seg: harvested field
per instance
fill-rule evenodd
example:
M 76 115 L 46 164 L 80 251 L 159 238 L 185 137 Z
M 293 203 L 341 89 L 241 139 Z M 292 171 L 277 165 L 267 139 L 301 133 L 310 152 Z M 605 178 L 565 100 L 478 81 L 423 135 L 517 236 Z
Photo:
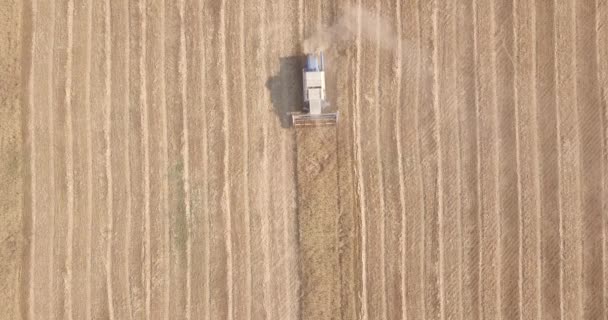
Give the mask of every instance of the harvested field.
M 1 4 L 0 81 L 0 184 L 0 319 L 28 319 L 324 319 L 607 319 L 608 311 L 608 1 L 356 0 L 351 1 L 105 0 L 9 0 Z M 326 49 L 327 94 L 341 118 L 335 129 L 289 129 L 287 112 L 298 110 L 301 97 L 301 55 L 312 48 Z M 316 167 L 310 163 L 323 165 L 325 177 L 299 176 Z M 320 252 L 328 258 L 319 260 L 309 252 Z M 322 251 L 306 251 L 307 244 Z

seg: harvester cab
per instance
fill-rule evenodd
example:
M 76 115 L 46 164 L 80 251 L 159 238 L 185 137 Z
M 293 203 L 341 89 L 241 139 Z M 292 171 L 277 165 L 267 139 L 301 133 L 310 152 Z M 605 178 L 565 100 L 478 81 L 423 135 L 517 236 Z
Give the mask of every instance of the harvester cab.
M 295 127 L 306 126 L 312 126 L 335 125 L 338 119 L 338 113 L 325 113 L 324 109 L 330 105 L 326 100 L 325 91 L 325 84 L 324 61 L 323 52 L 306 55 L 306 65 L 303 69 L 303 98 L 304 102 L 303 109 L 301 113 L 292 114 L 292 120 Z

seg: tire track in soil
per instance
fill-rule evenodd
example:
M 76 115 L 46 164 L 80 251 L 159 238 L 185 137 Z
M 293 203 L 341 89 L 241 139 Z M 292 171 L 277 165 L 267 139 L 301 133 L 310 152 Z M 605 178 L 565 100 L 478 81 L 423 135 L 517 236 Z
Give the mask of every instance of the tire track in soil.
M 206 66 L 205 61 L 205 54 L 203 45 L 205 33 L 203 28 L 202 1 L 196 0 L 187 0 L 185 12 L 186 40 L 186 59 L 189 70 L 194 72 L 187 72 L 186 105 L 188 111 L 187 126 L 192 129 L 189 132 L 189 158 L 194 165 L 190 168 L 191 202 L 192 220 L 191 231 L 192 237 L 191 265 L 200 267 L 192 268 L 190 282 L 200 281 L 202 285 L 193 287 L 191 294 L 191 319 L 209 319 L 209 304 L 210 300 L 209 277 L 209 226 L 208 222 L 209 212 L 207 206 L 207 147 L 205 89 Z
M 90 262 L 92 258 L 90 250 L 92 236 L 90 229 L 92 214 L 92 187 L 90 153 L 90 90 L 91 48 L 90 44 L 91 22 L 91 2 L 86 2 L 73 8 L 73 35 L 72 66 L 84 66 L 82 70 L 76 67 L 71 69 L 72 75 L 71 96 L 72 118 L 71 116 L 73 137 L 72 146 L 73 170 L 72 177 L 74 182 L 73 189 L 73 211 L 79 213 L 74 215 L 73 221 L 72 262 L 70 267 L 72 270 L 72 278 L 70 282 L 72 299 L 72 312 L 70 316 L 75 319 L 91 318 L 90 284 L 91 274 Z
M 499 231 L 498 246 L 498 305 L 501 318 L 508 319 L 516 318 L 520 314 L 519 283 L 519 218 L 520 214 L 518 180 L 518 162 L 516 129 L 518 124 L 516 118 L 514 65 L 514 33 L 513 4 L 499 1 L 495 1 L 493 5 L 494 21 L 494 76 L 496 97 L 497 137 L 497 199 L 498 212 L 497 221 Z
M 538 139 L 538 121 L 535 80 L 536 76 L 536 52 L 535 9 L 534 4 L 518 0 L 514 2 L 515 18 L 515 48 L 516 52 L 514 56 L 516 68 L 515 73 L 515 81 L 517 125 L 517 131 L 520 143 L 519 148 L 520 180 L 521 190 L 529 190 L 529 192 L 522 192 L 520 204 L 521 208 L 520 236 L 520 248 L 521 318 L 526 319 L 540 318 L 540 278 L 540 243 L 539 239 L 540 231 L 540 222 L 539 218 L 540 208 L 539 154 Z
M 223 55 L 224 37 L 224 21 L 222 17 L 225 13 L 223 3 L 218 2 L 214 3 L 205 3 L 205 30 L 207 31 L 205 41 L 205 56 L 209 57 L 208 74 L 221 75 L 219 86 L 217 81 L 206 84 L 205 99 L 207 122 L 208 148 L 208 166 L 209 200 L 208 205 L 209 209 L 210 229 L 210 256 L 209 260 L 210 274 L 210 296 L 214 303 L 210 304 L 210 318 L 226 319 L 231 317 L 231 288 L 230 252 L 229 248 L 230 244 L 229 209 L 226 203 L 228 196 L 225 192 L 225 181 L 226 177 L 225 158 L 228 151 L 228 143 L 225 138 L 225 121 L 224 117 L 228 116 L 223 108 L 225 93 L 224 79 L 225 59 Z
M 460 267 L 462 262 L 460 249 L 461 245 L 460 240 L 462 236 L 459 231 L 461 212 L 460 190 L 461 184 L 460 169 L 460 139 L 459 135 L 460 127 L 458 111 L 459 98 L 457 92 L 456 37 L 456 4 L 439 3 L 437 8 L 436 19 L 437 84 L 437 101 L 439 112 L 439 125 L 441 173 L 440 186 L 442 195 L 441 199 L 440 226 L 440 271 L 442 275 L 440 281 L 443 290 L 442 299 L 443 310 L 441 317 L 451 319 L 462 318 L 461 309 L 461 274 Z
M 111 31 L 109 36 L 111 44 L 110 62 L 110 112 L 108 116 L 109 126 L 109 138 L 111 149 L 109 161 L 112 180 L 110 188 L 111 196 L 111 229 L 110 254 L 111 258 L 110 277 L 112 292 L 112 299 L 111 303 L 113 311 L 111 318 L 124 319 L 130 317 L 131 311 L 128 257 L 132 203 L 130 195 L 131 174 L 129 159 L 129 75 L 129 27 L 128 2 L 110 2 L 110 17 L 108 17 Z
M 109 32 L 105 17 L 109 9 L 103 1 L 94 2 L 91 12 L 92 16 L 91 45 L 91 63 L 90 78 L 91 90 L 90 95 L 91 111 L 90 115 L 91 137 L 92 205 L 91 232 L 91 298 L 91 317 L 96 318 L 110 318 L 111 310 L 109 296 L 107 260 L 108 242 L 111 230 L 108 230 L 109 196 L 109 183 L 107 157 L 106 153 L 109 146 L 106 137 L 106 115 L 108 107 L 106 97 L 108 91 L 106 77 L 110 77 L 106 63 L 109 54 L 105 39 Z
M 182 73 L 181 31 L 182 19 L 181 9 L 182 3 L 164 2 L 165 23 L 164 27 L 165 35 L 165 41 L 164 45 L 165 53 L 164 75 L 165 87 L 165 100 L 167 119 L 167 151 L 168 209 L 165 214 L 169 215 L 169 258 L 170 262 L 168 271 L 169 281 L 169 312 L 170 318 L 185 319 L 187 314 L 187 262 L 188 222 L 186 203 L 185 174 L 186 160 L 182 151 L 185 147 L 186 133 L 184 125 L 184 111 L 185 103 L 183 93 L 183 87 L 185 74 Z
M 149 230 L 150 242 L 149 258 L 150 262 L 150 317 L 156 319 L 168 317 L 168 301 L 167 296 L 169 285 L 167 277 L 169 273 L 167 262 L 169 258 L 168 242 L 165 237 L 169 230 L 169 226 L 165 218 L 166 214 L 167 189 L 165 188 L 167 163 L 164 159 L 167 151 L 167 146 L 165 142 L 166 123 L 164 77 L 165 68 L 164 63 L 164 12 L 164 1 L 155 1 L 147 3 L 146 12 L 146 72 L 146 81 L 148 114 L 148 125 L 149 179 L 149 198 L 150 226 Z
M 149 245 L 147 231 L 149 227 L 149 187 L 148 183 L 149 163 L 147 153 L 148 136 L 146 128 L 147 128 L 145 76 L 145 44 L 144 37 L 145 31 L 144 20 L 143 1 L 128 3 L 129 69 L 128 82 L 129 86 L 128 119 L 127 127 L 129 140 L 128 157 L 130 172 L 129 196 L 131 199 L 130 226 L 127 230 L 128 234 L 127 246 L 128 280 L 129 285 L 127 294 L 130 301 L 130 318 L 140 319 L 149 316 L 149 311 L 146 301 L 149 295 L 147 284 L 149 279 L 149 270 L 147 264 Z
M 460 165 L 460 195 L 462 263 L 462 286 L 461 299 L 463 307 L 462 314 L 473 319 L 480 319 L 477 304 L 479 297 L 479 235 L 480 227 L 478 223 L 479 208 L 478 203 L 478 178 L 477 174 L 478 162 L 478 144 L 476 87 L 475 56 L 475 43 L 473 3 L 464 1 L 457 4 L 456 11 L 457 42 L 455 50 L 456 58 L 459 62 L 456 71 L 456 87 L 459 117 Z
M 247 173 L 247 159 L 248 155 L 247 134 L 247 115 L 248 109 L 245 91 L 245 82 L 244 21 L 244 1 L 227 1 L 226 8 L 227 16 L 225 22 L 225 39 L 238 39 L 238 41 L 227 41 L 225 50 L 226 64 L 226 80 L 227 99 L 224 105 L 234 110 L 226 115 L 230 128 L 228 132 L 228 150 L 231 160 L 227 168 L 228 172 L 227 179 L 231 187 L 228 195 L 231 209 L 235 214 L 231 215 L 231 239 L 233 266 L 233 298 L 232 311 L 234 319 L 247 319 L 251 314 L 251 279 L 250 232 Z
M 499 258 L 498 253 L 500 249 L 497 245 L 500 238 L 500 227 L 498 221 L 498 204 L 500 200 L 497 194 L 498 190 L 498 148 L 496 144 L 498 131 L 496 103 L 495 58 L 493 52 L 495 45 L 493 39 L 494 29 L 493 16 L 494 10 L 491 3 L 481 1 L 475 4 L 477 12 L 477 48 L 476 53 L 477 57 L 476 66 L 479 78 L 477 83 L 479 90 L 478 100 L 479 114 L 478 120 L 479 128 L 479 165 L 480 189 L 483 193 L 479 192 L 480 200 L 480 252 L 481 294 L 480 298 L 481 306 L 481 317 L 489 317 L 496 318 L 500 317 L 499 294 L 500 290 L 499 275 Z
M 580 154 L 575 146 L 580 140 L 578 129 L 578 111 L 576 107 L 577 93 L 576 82 L 575 45 L 575 19 L 574 2 L 556 2 L 555 15 L 555 49 L 556 60 L 555 64 L 556 74 L 556 102 L 558 110 L 557 115 L 560 135 L 558 148 L 560 161 L 560 198 L 562 210 L 560 220 L 560 253 L 563 263 L 560 276 L 562 280 L 561 286 L 562 306 L 561 314 L 562 318 L 582 318 L 581 304 L 582 300 L 581 289 L 579 280 L 582 276 L 582 253 L 580 249 L 581 237 L 581 220 L 578 213 L 581 209 L 580 196 L 580 181 L 579 177 L 580 169 Z
M 538 132 L 540 195 L 540 219 L 543 223 L 543 227 L 540 232 L 541 250 L 540 260 L 541 264 L 540 268 L 541 284 L 540 290 L 541 300 L 540 312 L 543 317 L 559 317 L 561 306 L 559 286 L 559 275 L 560 269 L 559 252 L 559 214 L 557 189 L 559 182 L 557 178 L 559 173 L 556 150 L 558 141 L 556 121 L 554 58 L 553 17 L 553 5 L 549 3 L 536 3 L 536 33 L 538 37 L 536 42 L 537 48 L 536 52 L 537 70 L 544 70 L 536 75 L 537 106 L 543 106 L 543 112 L 538 113 Z
M 52 61 L 50 64 L 52 68 L 52 100 L 49 100 L 50 116 L 50 128 L 49 133 L 51 153 L 51 169 L 52 180 L 50 192 L 52 199 L 50 203 L 52 207 L 52 233 L 51 269 L 50 280 L 52 287 L 50 300 L 52 307 L 48 316 L 52 318 L 63 319 L 67 317 L 66 311 L 67 301 L 65 276 L 67 269 L 67 236 L 68 216 L 66 212 L 68 208 L 68 191 L 67 144 L 67 88 L 68 38 L 68 5 L 67 1 L 56 2 L 53 14 L 55 15 Z
M 584 291 L 582 298 L 583 318 L 606 318 L 606 312 L 603 308 L 603 290 L 602 285 L 604 281 L 602 271 L 602 226 L 600 222 L 602 218 L 602 180 L 598 179 L 602 174 L 602 114 L 597 69 L 598 70 L 596 29 L 597 9 L 594 3 L 577 3 L 575 8 L 576 16 L 576 58 L 577 104 L 580 116 L 579 129 L 581 133 L 579 147 L 581 167 L 581 201 L 583 214 L 582 219 L 584 233 L 582 239 L 583 278 L 581 283 Z

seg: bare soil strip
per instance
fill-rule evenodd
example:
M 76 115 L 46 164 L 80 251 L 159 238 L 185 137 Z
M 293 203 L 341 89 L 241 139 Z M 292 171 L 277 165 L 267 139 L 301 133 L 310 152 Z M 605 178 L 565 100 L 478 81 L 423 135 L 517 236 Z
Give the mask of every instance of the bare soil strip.
M 514 38 L 513 5 L 495 0 L 493 4 L 493 10 L 495 25 L 494 47 L 502 47 L 502 50 L 495 50 L 494 57 L 494 64 L 497 120 L 496 127 L 498 139 L 497 147 L 498 157 L 497 198 L 498 212 L 497 223 L 499 227 L 498 262 L 499 283 L 498 302 L 500 315 L 506 319 L 519 317 L 520 311 L 519 283 L 510 279 L 517 279 L 519 275 L 519 222 L 520 210 L 519 201 L 518 174 L 519 166 L 517 152 L 518 143 L 516 139 L 517 120 L 515 102 L 514 61 Z
M 497 125 L 495 64 L 493 31 L 495 27 L 492 17 L 493 13 L 493 4 L 488 2 L 478 2 L 476 7 L 477 47 L 476 51 L 477 61 L 477 69 L 484 71 L 479 73 L 478 92 L 479 156 L 479 166 L 480 188 L 484 192 L 479 194 L 480 212 L 480 261 L 481 266 L 480 275 L 480 301 L 482 307 L 480 317 L 496 318 L 500 313 L 499 298 L 500 286 L 499 282 L 498 249 L 500 227 L 498 220 L 499 209 L 498 204 L 498 163 L 499 159 L 497 141 Z
M 89 197 L 91 182 L 88 178 L 90 173 L 89 154 L 90 145 L 88 140 L 89 132 L 88 110 L 89 106 L 90 78 L 87 72 L 83 72 L 77 68 L 72 67 L 71 96 L 73 141 L 72 152 L 73 162 L 74 198 L 73 209 L 75 213 L 73 221 L 72 263 L 69 267 L 72 273 L 71 289 L 72 301 L 72 316 L 75 320 L 89 317 L 90 311 L 90 301 L 89 296 L 90 280 L 89 257 L 91 238 L 89 231 L 91 218 L 91 204 Z M 90 3 L 84 3 L 83 5 L 74 7 L 73 16 L 73 37 L 72 66 L 81 66 L 85 70 L 90 68 L 90 48 L 88 43 L 90 28 Z
M 335 74 L 335 88 L 329 96 L 331 105 L 337 105 L 340 111 L 340 123 L 337 127 L 338 176 L 339 198 L 339 216 L 338 223 L 340 269 L 341 314 L 342 318 L 357 318 L 360 311 L 360 298 L 355 293 L 359 291 L 362 282 L 357 280 L 360 276 L 360 256 L 359 214 L 356 209 L 355 194 L 354 145 L 348 141 L 354 141 L 354 133 L 355 89 L 354 85 L 355 73 L 355 47 L 343 52 L 326 67 L 336 70 L 327 74 L 328 79 Z M 338 3 L 337 14 L 342 16 L 351 4 L 347 3 Z
M 248 58 L 250 62 L 245 64 L 245 89 L 247 94 L 248 138 L 249 145 L 247 158 L 249 159 L 246 173 L 249 183 L 247 187 L 249 196 L 250 220 L 251 287 L 251 295 L 255 302 L 251 308 L 251 318 L 255 319 L 268 317 L 270 307 L 270 299 L 268 287 L 269 269 L 269 253 L 268 214 L 269 210 L 268 203 L 269 186 L 265 176 L 268 170 L 266 150 L 268 141 L 266 138 L 267 124 L 261 110 L 267 110 L 268 107 L 263 99 L 264 95 L 260 90 L 264 85 L 268 75 L 266 71 L 266 45 L 263 40 L 265 3 L 256 5 L 246 0 L 245 5 L 245 26 L 252 26 L 245 29 L 245 52 L 249 52 Z
M 604 133 L 602 127 L 602 110 L 600 106 L 600 95 L 597 70 L 598 69 L 596 27 L 597 11 L 595 3 L 575 3 L 576 20 L 576 74 L 577 102 L 579 118 L 580 141 L 579 146 L 581 170 L 580 174 L 581 184 L 580 188 L 582 207 L 582 225 L 584 232 L 582 236 L 583 292 L 582 302 L 583 318 L 605 318 L 607 314 L 603 306 L 604 293 L 602 283 L 604 282 L 602 268 L 602 217 L 607 213 L 603 211 L 602 188 L 602 138 Z
M 130 245 L 129 241 L 131 229 L 132 200 L 130 195 L 131 175 L 131 169 L 129 159 L 129 108 L 129 72 L 130 67 L 129 52 L 129 18 L 128 4 L 125 0 L 121 2 L 112 2 L 110 9 L 112 13 L 110 39 L 112 43 L 111 58 L 111 96 L 110 131 L 112 183 L 111 187 L 112 197 L 111 255 L 112 297 L 114 316 L 118 319 L 129 318 L 131 305 L 129 290 L 128 250 Z
M 441 285 L 443 289 L 442 302 L 442 313 L 445 318 L 457 318 L 462 317 L 461 264 L 462 266 L 460 222 L 461 216 L 461 176 L 460 169 L 461 164 L 459 150 L 461 143 L 459 134 L 460 128 L 458 113 L 459 100 L 457 86 L 456 43 L 456 5 L 444 4 L 439 4 L 437 15 L 437 50 L 439 75 L 437 93 L 439 107 L 441 111 L 439 115 L 441 154 L 441 184 L 442 202 L 440 216 L 440 234 L 441 242 L 439 248 L 442 252 L 440 257 Z
M 185 10 L 185 18 L 186 38 L 186 58 L 188 69 L 192 72 L 187 72 L 186 105 L 188 111 L 187 126 L 189 130 L 188 158 L 193 165 L 189 169 L 191 201 L 190 207 L 192 212 L 191 233 L 191 251 L 190 262 L 192 266 L 190 280 L 193 284 L 190 298 L 191 304 L 190 315 L 192 319 L 209 319 L 209 304 L 210 300 L 209 289 L 209 236 L 206 175 L 208 162 L 207 161 L 206 106 L 204 99 L 206 74 L 205 59 L 203 45 L 205 34 L 203 27 L 201 1 L 195 0 L 187 0 Z
M 52 95 L 53 99 L 50 102 L 51 116 L 50 120 L 51 147 L 53 151 L 51 155 L 53 180 L 51 187 L 54 191 L 52 196 L 54 205 L 52 216 L 53 225 L 52 246 L 52 260 L 50 280 L 52 284 L 52 292 L 62 292 L 52 298 L 52 308 L 50 316 L 59 319 L 67 318 L 66 309 L 68 303 L 66 294 L 67 248 L 72 244 L 67 243 L 68 223 L 68 186 L 69 182 L 67 162 L 68 143 L 67 139 L 68 123 L 67 119 L 68 111 L 66 102 L 67 88 L 67 58 L 70 53 L 66 45 L 68 38 L 68 5 L 67 1 L 55 7 L 55 39 L 53 45 Z
M 561 208 L 560 227 L 560 256 L 564 257 L 560 276 L 562 296 L 562 308 L 561 316 L 565 318 L 582 318 L 579 307 L 582 301 L 580 281 L 582 270 L 581 249 L 579 245 L 581 241 L 581 221 L 579 212 L 581 208 L 580 197 L 580 181 L 579 177 L 580 167 L 580 157 L 578 148 L 573 147 L 575 142 L 580 141 L 578 129 L 578 111 L 576 107 L 577 92 L 575 72 L 576 66 L 571 58 L 575 53 L 575 20 L 573 2 L 557 3 L 555 10 L 556 19 L 554 35 L 556 43 L 556 101 L 558 109 L 557 117 L 559 121 L 561 135 L 559 139 L 560 161 L 560 179 L 559 184 Z
M 401 11 L 403 22 L 400 32 L 406 40 L 402 48 L 403 76 L 401 89 L 401 118 L 400 123 L 401 147 L 404 151 L 403 157 L 405 186 L 404 191 L 404 222 L 405 231 L 403 237 L 405 258 L 403 263 L 404 275 L 403 285 L 405 288 L 405 309 L 407 318 L 424 318 L 424 312 L 423 279 L 423 232 L 424 205 L 422 177 L 419 131 L 418 111 L 420 99 L 421 77 L 421 51 L 419 45 L 420 20 L 418 8 L 419 4 L 418 0 L 411 0 L 402 4 Z M 406 44 L 409 45 L 410 50 L 406 50 Z
M 521 318 L 538 318 L 540 314 L 540 271 L 540 222 L 540 182 L 538 178 L 539 171 L 538 124 L 537 126 L 538 114 L 535 79 L 536 75 L 536 39 L 535 6 L 523 1 L 518 1 L 514 4 L 515 16 L 515 78 L 517 117 L 517 133 L 519 137 L 519 157 L 520 169 L 519 182 L 521 190 L 520 245 L 520 271 L 519 275 L 521 302 Z
M 595 1 L 597 5 L 596 28 L 597 54 L 598 62 L 599 84 L 600 88 L 608 88 L 608 32 L 606 28 L 599 28 L 608 17 L 608 3 L 604 0 Z M 602 177 L 603 181 L 602 188 L 602 208 L 603 212 L 608 212 L 608 117 L 608 90 L 602 89 L 600 92 L 600 101 L 603 114 L 602 118 L 603 156 L 602 169 L 603 173 Z M 603 309 L 608 313 L 608 220 L 605 214 L 603 216 L 602 224 L 603 228 L 603 278 L 604 276 L 603 293 L 604 297 L 603 302 Z
M 108 169 L 110 165 L 107 161 L 108 143 L 107 136 L 106 116 L 109 110 L 106 98 L 108 91 L 106 77 L 110 77 L 107 66 L 109 51 L 105 40 L 106 34 L 110 32 L 107 28 L 105 16 L 110 8 L 102 1 L 94 2 L 91 11 L 92 15 L 91 48 L 91 92 L 90 96 L 91 110 L 91 145 L 92 197 L 91 240 L 91 272 L 90 276 L 91 286 L 91 298 L 92 302 L 91 313 L 92 317 L 110 318 L 110 294 L 108 270 L 108 240 L 111 236 L 111 232 L 108 228 L 109 216 L 109 184 Z
M 170 283 L 169 302 L 169 317 L 182 319 L 186 317 L 187 311 L 187 262 L 188 222 L 185 199 L 186 195 L 185 185 L 186 177 L 184 155 L 182 151 L 185 147 L 186 133 L 184 127 L 184 100 L 182 84 L 186 75 L 182 74 L 181 59 L 181 15 L 178 3 L 170 2 L 165 2 L 164 11 L 166 15 L 165 24 L 165 76 L 167 119 L 168 191 L 168 210 L 163 214 L 168 215 L 170 237 L 168 245 L 170 249 L 169 257 L 170 261 L 169 270 Z
M 165 106 L 166 102 L 165 96 L 164 65 L 164 37 L 160 36 L 164 31 L 164 7 L 162 1 L 148 2 L 146 10 L 146 70 L 147 80 L 146 87 L 147 95 L 146 99 L 148 108 L 147 116 L 148 120 L 147 124 L 149 136 L 148 140 L 149 166 L 149 195 L 150 225 L 149 231 L 150 241 L 149 257 L 150 261 L 150 318 L 161 319 L 168 315 L 168 309 L 169 303 L 167 294 L 169 290 L 168 275 L 169 271 L 167 262 L 169 258 L 168 241 L 164 238 L 169 231 L 165 203 L 168 197 L 165 186 L 167 167 L 165 159 L 167 145 L 165 144 L 166 120 Z
M 557 132 L 555 96 L 554 49 L 553 6 L 548 3 L 536 3 L 536 34 L 538 38 L 536 52 L 536 58 L 538 62 L 537 70 L 548 70 L 548 71 L 537 74 L 536 83 L 537 88 L 538 122 L 543 124 L 538 129 L 540 196 L 541 232 L 541 272 L 541 315 L 551 317 L 559 317 L 561 307 L 560 290 L 560 282 L 554 279 L 559 279 L 561 264 L 559 258 L 559 220 L 560 212 L 559 203 L 558 178 L 559 172 L 557 155 L 555 151 L 557 147 L 558 137 Z
M 31 101 L 27 98 L 30 73 L 31 17 L 27 16 L 30 4 L 24 4 L 20 1 L 5 1 L 2 6 L 0 27 L 3 40 L 0 44 L 0 94 L 3 98 L 0 110 L 0 118 L 3 124 L 0 133 L 0 181 L 4 187 L 0 200 L 0 218 L 2 225 L 0 232 L 0 279 L 1 286 L 0 298 L 3 302 L 0 306 L 0 318 L 13 319 L 26 317 L 25 302 L 28 297 L 28 290 L 23 281 L 29 278 L 27 264 L 29 257 L 28 241 L 31 224 L 30 213 L 31 193 L 29 185 L 30 175 L 29 161 L 27 159 L 31 139 L 27 125 L 27 120 L 33 110 L 29 110 Z
M 228 196 L 225 192 L 225 153 L 229 151 L 225 134 L 224 119 L 227 115 L 223 106 L 225 93 L 224 78 L 225 59 L 220 52 L 220 47 L 224 46 L 223 23 L 224 8 L 221 2 L 207 2 L 204 7 L 205 39 L 204 45 L 208 62 L 206 70 L 208 75 L 214 75 L 205 85 L 205 104 L 207 120 L 206 127 L 208 138 L 208 174 L 207 179 L 209 191 L 208 205 L 210 240 L 210 256 L 209 260 L 210 274 L 210 295 L 212 303 L 210 305 L 210 319 L 229 319 L 232 313 L 231 306 L 231 275 L 229 264 L 230 254 L 229 249 L 230 245 L 229 212 L 225 202 Z
M 31 103 L 35 106 L 41 103 L 47 103 L 47 108 L 34 108 L 32 113 L 33 133 L 32 160 L 35 173 L 32 178 L 33 205 L 32 220 L 32 257 L 30 261 L 33 267 L 31 271 L 31 292 L 32 314 L 52 314 L 52 299 L 47 298 L 51 296 L 52 284 L 51 273 L 52 260 L 53 232 L 52 225 L 54 208 L 53 201 L 54 194 L 46 191 L 51 189 L 53 183 L 52 154 L 50 127 L 53 96 L 52 89 L 52 64 L 53 58 L 52 54 L 54 35 L 54 4 L 34 3 L 35 21 L 45 26 L 46 30 L 41 30 L 34 34 L 34 45 L 36 49 L 32 58 L 34 62 L 33 69 L 32 89 L 33 95 Z
M 130 318 L 140 319 L 146 316 L 146 300 L 149 294 L 146 284 L 149 273 L 146 263 L 146 258 L 148 247 L 146 232 L 149 211 L 147 209 L 148 189 L 146 179 L 149 170 L 146 159 L 147 138 L 146 129 L 147 123 L 145 97 L 145 73 L 144 40 L 143 36 L 145 31 L 143 27 L 144 13 L 140 2 L 130 2 L 128 6 L 129 40 L 129 73 L 128 77 L 129 93 L 128 124 L 128 158 L 130 170 L 130 184 L 129 188 L 130 206 L 130 227 L 127 231 L 128 235 L 127 244 L 128 281 L 129 285 L 127 294 L 130 301 Z

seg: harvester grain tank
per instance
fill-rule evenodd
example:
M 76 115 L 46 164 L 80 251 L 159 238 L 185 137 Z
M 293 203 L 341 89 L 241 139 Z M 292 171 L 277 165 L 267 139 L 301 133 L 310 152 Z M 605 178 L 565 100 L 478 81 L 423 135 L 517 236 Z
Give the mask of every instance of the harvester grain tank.
M 322 52 L 307 55 L 306 60 L 306 65 L 303 69 L 303 99 L 304 104 L 302 113 L 292 114 L 292 118 L 294 126 L 311 126 L 336 125 L 338 118 L 338 113 L 330 113 L 324 112 L 329 105 L 326 99 L 325 87 L 324 57 Z

